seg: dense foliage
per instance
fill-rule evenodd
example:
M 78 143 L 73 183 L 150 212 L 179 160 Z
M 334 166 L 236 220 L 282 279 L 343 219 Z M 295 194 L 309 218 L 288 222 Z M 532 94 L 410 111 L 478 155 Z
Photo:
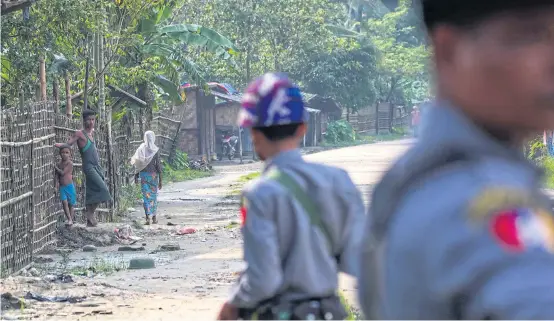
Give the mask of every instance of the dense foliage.
M 20 11 L 3 16 L 1 24 L 2 64 L 2 106 L 17 106 L 19 101 L 39 99 L 39 66 L 42 60 L 46 66 L 49 98 L 58 98 L 60 111 L 78 114 L 86 100 L 88 105 L 99 110 L 105 117 L 117 120 L 129 113 L 137 112 L 151 114 L 163 101 L 178 102 L 185 98 L 178 85 L 187 82 L 201 85 L 208 81 L 228 82 L 241 90 L 252 78 L 269 71 L 287 72 L 305 91 L 333 98 L 349 110 L 358 110 L 381 100 L 409 106 L 427 96 L 429 79 L 425 64 L 428 52 L 423 44 L 424 35 L 417 27 L 417 17 L 407 1 L 403 1 L 392 11 L 380 1 L 294 0 L 114 0 L 43 0 L 32 4 L 28 17 Z M 130 104 L 118 105 L 110 93 L 111 85 L 120 88 L 148 103 L 145 109 Z

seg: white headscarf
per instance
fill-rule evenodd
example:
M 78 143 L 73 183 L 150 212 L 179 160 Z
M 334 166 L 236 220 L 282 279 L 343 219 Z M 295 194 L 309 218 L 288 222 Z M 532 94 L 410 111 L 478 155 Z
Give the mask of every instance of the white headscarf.
M 144 142 L 140 145 L 131 159 L 131 164 L 134 165 L 135 169 L 137 173 L 144 169 L 152 160 L 154 156 L 155 156 L 159 149 L 155 144 L 155 135 L 153 131 L 146 131 L 144 135 Z

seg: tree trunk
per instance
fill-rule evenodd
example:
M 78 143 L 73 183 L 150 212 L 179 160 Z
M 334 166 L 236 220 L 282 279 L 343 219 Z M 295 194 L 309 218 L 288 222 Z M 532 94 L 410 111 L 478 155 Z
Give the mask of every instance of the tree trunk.
M 71 119 L 73 114 L 72 107 L 71 95 L 70 91 L 71 87 L 71 81 L 70 77 L 69 72 L 66 71 L 64 76 L 65 80 L 65 84 L 66 102 L 66 116 Z
M 42 55 L 39 59 L 39 70 L 40 90 L 40 100 L 42 101 L 46 101 L 47 99 L 47 94 L 46 77 L 46 73 L 45 60 L 43 56 Z
M 58 79 L 55 75 L 52 80 L 53 93 L 54 105 L 54 110 L 55 114 L 59 114 L 59 86 Z

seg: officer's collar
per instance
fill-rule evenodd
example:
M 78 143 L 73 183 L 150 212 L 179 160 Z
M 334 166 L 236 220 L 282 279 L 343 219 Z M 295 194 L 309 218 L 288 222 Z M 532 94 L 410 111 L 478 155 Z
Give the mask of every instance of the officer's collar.
M 488 155 L 511 159 L 527 166 L 540 175 L 541 171 L 529 162 L 524 156 L 520 148 L 508 146 L 508 144 L 495 138 L 479 127 L 450 103 L 443 101 L 438 101 L 425 111 L 423 126 L 420 137 L 425 143 L 439 148 L 442 146 L 454 147 L 457 149 L 476 155 Z
M 279 153 L 265 162 L 264 173 L 272 166 L 276 166 L 280 167 L 285 165 L 298 163 L 303 161 L 302 155 L 299 149 L 293 149 L 295 150 L 290 150 Z

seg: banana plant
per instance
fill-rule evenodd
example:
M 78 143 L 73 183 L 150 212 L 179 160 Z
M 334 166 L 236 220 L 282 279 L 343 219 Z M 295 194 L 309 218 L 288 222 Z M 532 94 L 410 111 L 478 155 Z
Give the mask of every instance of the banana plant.
M 185 73 L 188 80 L 200 85 L 204 85 L 206 81 L 202 70 L 187 55 L 187 48 L 194 47 L 214 54 L 218 58 L 229 61 L 234 65 L 232 58 L 238 51 L 231 41 L 213 29 L 193 24 L 165 24 L 172 14 L 173 7 L 166 4 L 153 9 L 148 17 L 139 22 L 138 27 L 144 40 L 139 50 L 143 58 L 155 58 L 157 62 L 156 73 L 152 80 L 153 84 L 164 91 L 167 96 L 176 101 L 183 101 L 183 95 L 179 91 L 179 85 Z

